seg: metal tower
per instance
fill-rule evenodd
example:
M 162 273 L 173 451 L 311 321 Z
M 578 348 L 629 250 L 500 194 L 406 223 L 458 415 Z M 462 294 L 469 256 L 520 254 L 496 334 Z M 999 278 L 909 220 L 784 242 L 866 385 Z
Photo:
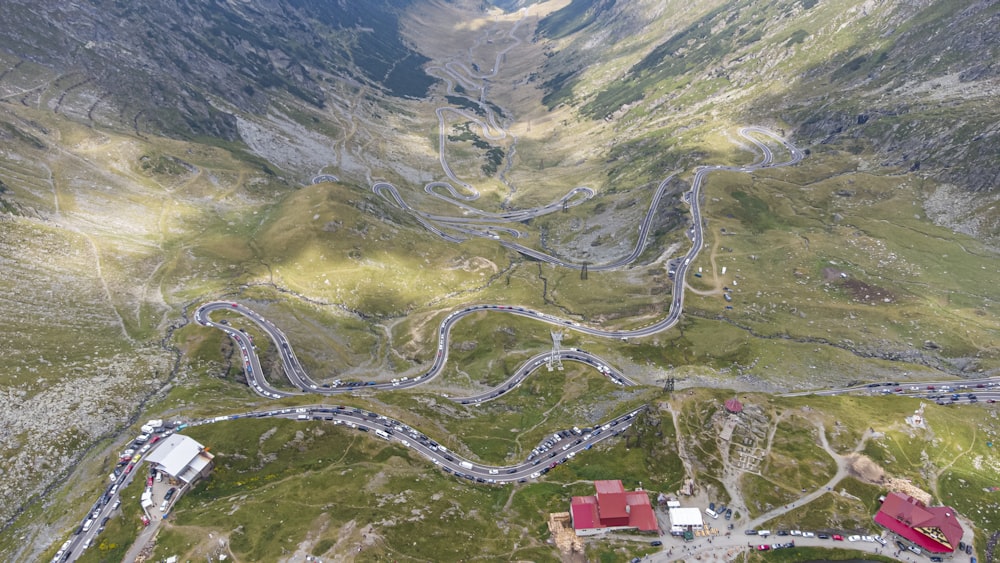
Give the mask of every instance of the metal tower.
M 553 345 L 547 364 L 548 371 L 553 371 L 553 369 L 563 370 L 563 366 L 561 360 L 560 347 L 563 334 L 561 331 L 552 330 L 550 333 L 553 343 Z

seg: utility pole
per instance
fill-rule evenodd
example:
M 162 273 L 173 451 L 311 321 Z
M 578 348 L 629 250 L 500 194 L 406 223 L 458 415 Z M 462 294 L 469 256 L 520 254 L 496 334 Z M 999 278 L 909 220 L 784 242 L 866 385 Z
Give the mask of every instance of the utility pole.
M 553 343 L 552 349 L 547 364 L 547 368 L 550 373 L 554 369 L 563 370 L 563 366 L 561 360 L 560 347 L 563 334 L 561 331 L 552 330 L 550 333 Z
M 675 378 L 672 376 L 668 376 L 665 381 L 664 390 L 666 392 L 673 392 L 675 389 Z

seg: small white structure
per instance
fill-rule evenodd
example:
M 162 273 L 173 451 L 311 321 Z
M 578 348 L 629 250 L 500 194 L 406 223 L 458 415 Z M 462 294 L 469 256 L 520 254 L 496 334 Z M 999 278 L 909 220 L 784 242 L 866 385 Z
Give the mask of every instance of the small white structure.
M 683 535 L 685 531 L 696 529 L 700 529 L 704 526 L 701 509 L 694 507 L 671 507 L 668 511 L 671 526 L 670 533 L 673 535 Z
M 212 467 L 213 456 L 199 443 L 190 437 L 179 434 L 174 434 L 164 439 L 162 443 L 145 458 L 156 470 L 166 473 L 170 478 L 189 485 L 203 477 L 207 476 Z

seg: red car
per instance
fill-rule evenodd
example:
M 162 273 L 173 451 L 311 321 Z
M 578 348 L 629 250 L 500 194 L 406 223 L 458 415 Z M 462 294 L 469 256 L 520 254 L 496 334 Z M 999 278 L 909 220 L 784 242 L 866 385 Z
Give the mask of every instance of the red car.
M 843 536 L 838 534 L 834 534 L 831 538 L 835 541 L 844 541 L 844 537 Z
M 935 386 L 931 385 L 930 385 L 925 389 L 930 390 L 935 390 Z
M 161 436 L 157 435 L 156 435 L 152 437 L 149 443 L 152 444 L 154 444 L 158 442 L 161 438 Z
M 152 487 L 153 486 L 154 478 L 151 476 L 147 478 L 146 486 L 148 487 Z
M 765 544 L 761 544 L 757 546 L 758 551 L 767 551 L 771 549 L 770 545 Z

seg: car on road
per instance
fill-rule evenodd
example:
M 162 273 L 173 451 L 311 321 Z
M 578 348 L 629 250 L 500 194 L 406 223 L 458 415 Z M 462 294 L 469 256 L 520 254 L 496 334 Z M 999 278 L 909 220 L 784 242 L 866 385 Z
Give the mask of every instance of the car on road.
M 842 535 L 838 534 L 834 534 L 831 538 L 835 541 L 844 541 L 844 537 Z
M 771 549 L 771 546 L 766 544 L 761 544 L 757 546 L 758 551 L 767 551 Z
M 847 541 L 854 542 L 860 541 L 861 540 L 861 536 L 857 535 L 851 535 L 847 537 Z
M 663 545 L 662 541 L 658 540 L 655 540 L 651 542 L 650 541 L 650 545 L 654 547 L 658 547 Z

